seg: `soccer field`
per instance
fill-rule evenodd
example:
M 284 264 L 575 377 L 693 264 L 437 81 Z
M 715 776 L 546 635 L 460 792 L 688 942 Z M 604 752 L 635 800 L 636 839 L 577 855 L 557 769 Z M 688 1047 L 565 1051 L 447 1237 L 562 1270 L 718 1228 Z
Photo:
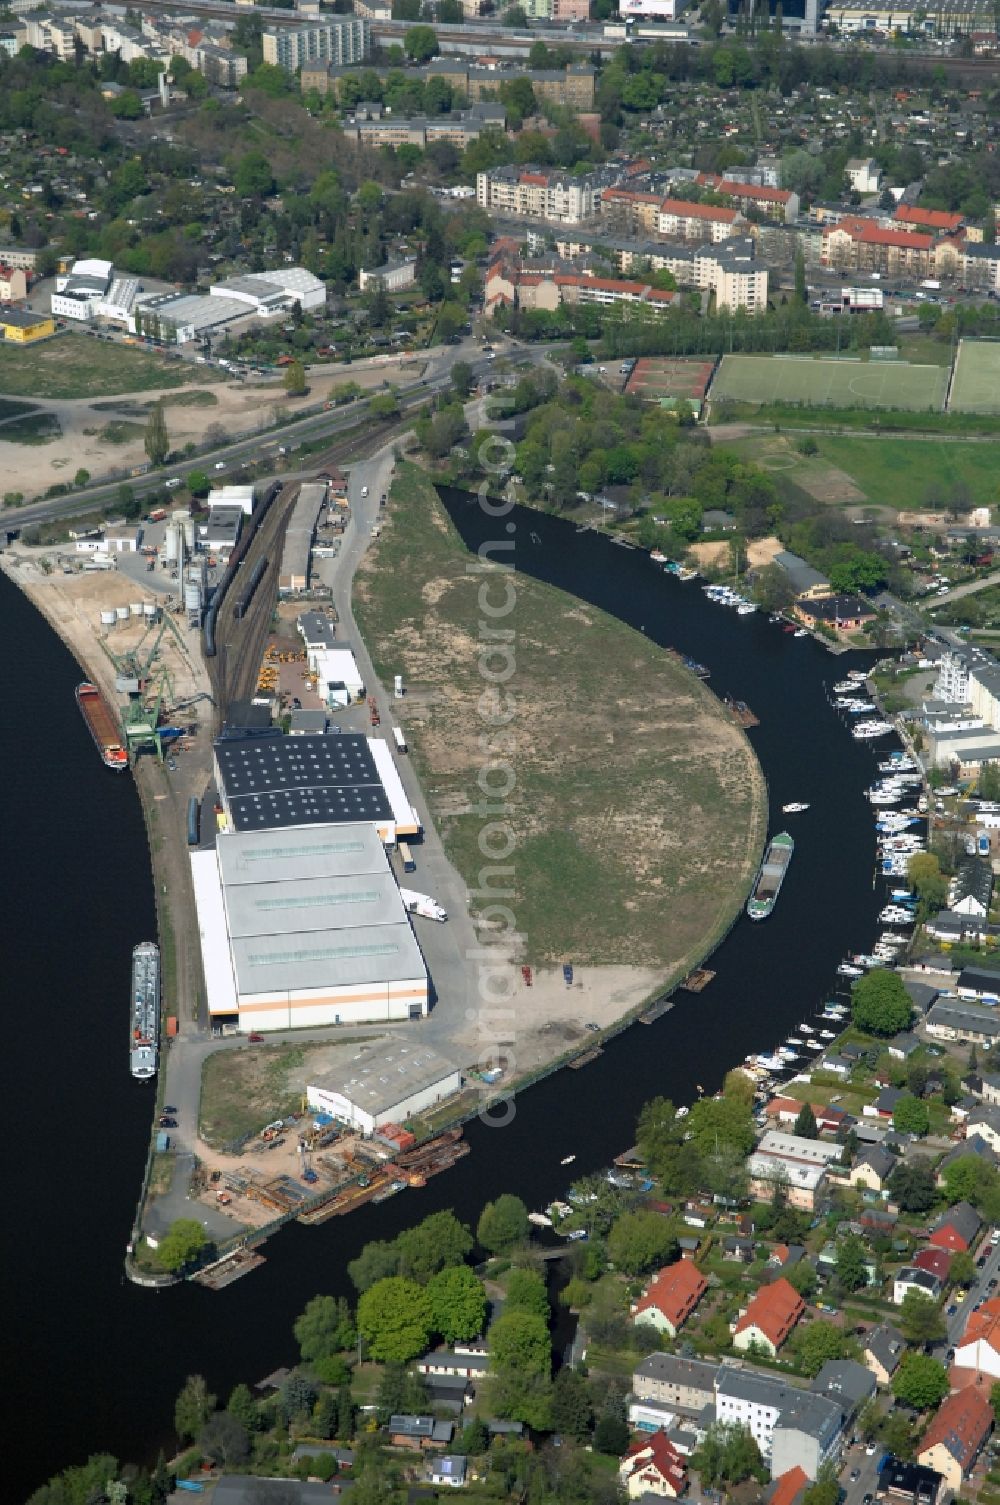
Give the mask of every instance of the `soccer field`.
M 1000 342 L 966 339 L 962 339 L 959 344 L 954 376 L 948 406 L 950 411 L 985 414 L 1000 414 Z
M 779 402 L 822 406 L 903 409 L 915 411 L 942 410 L 947 389 L 948 368 L 929 365 L 912 365 L 898 361 L 872 362 L 838 359 L 729 355 L 724 356 L 710 392 L 711 400 L 728 399 L 756 404 Z

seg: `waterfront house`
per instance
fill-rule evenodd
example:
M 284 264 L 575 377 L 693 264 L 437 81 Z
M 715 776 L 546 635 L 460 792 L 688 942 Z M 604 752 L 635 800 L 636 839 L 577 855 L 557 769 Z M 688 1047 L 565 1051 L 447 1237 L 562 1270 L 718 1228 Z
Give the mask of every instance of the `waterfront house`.
M 952 1252 L 969 1250 L 974 1242 L 982 1225 L 982 1221 L 979 1215 L 969 1203 L 964 1201 L 957 1204 L 942 1215 L 933 1228 L 929 1236 L 929 1243 Z
M 1000 1008 L 954 999 L 939 999 L 931 1007 L 926 1017 L 925 1028 L 929 1036 L 951 1041 L 958 1041 L 990 1047 L 1000 1040 Z
M 825 1178 L 827 1167 L 840 1158 L 842 1147 L 836 1144 L 771 1130 L 766 1132 L 748 1162 L 750 1190 L 763 1201 L 773 1194 L 775 1183 L 781 1184 L 790 1205 L 806 1210 L 814 1209 L 817 1190 Z
M 415 1367 L 420 1374 L 427 1376 L 453 1375 L 474 1381 L 490 1377 L 490 1364 L 488 1351 L 463 1351 L 442 1349 L 427 1354 L 418 1360 Z
M 734 1326 L 733 1348 L 744 1352 L 756 1346 L 774 1358 L 805 1311 L 805 1303 L 799 1294 L 783 1276 L 768 1285 L 763 1286 L 755 1293 L 746 1309 L 738 1318 Z
M 631 1308 L 634 1323 L 647 1323 L 673 1338 L 690 1316 L 707 1289 L 707 1281 L 691 1260 L 683 1258 L 657 1272 L 638 1300 Z
M 960 860 L 956 868 L 956 873 L 949 890 L 949 909 L 954 913 L 982 918 L 988 917 L 993 889 L 993 876 L 991 863 L 977 855 L 968 855 Z M 965 996 L 962 992 L 961 978 L 959 984 L 960 996 Z M 995 980 L 1000 982 L 1000 975 L 995 975 Z
M 1000 971 L 986 967 L 970 966 L 962 969 L 957 980 L 956 986 L 959 997 L 963 1000 L 976 1001 L 994 1005 L 1000 1002 Z
M 890 1384 L 905 1350 L 905 1341 L 901 1333 L 889 1323 L 883 1323 L 877 1327 L 869 1331 L 864 1340 L 863 1349 L 864 1362 L 873 1374 L 878 1385 L 884 1387 Z
M 815 629 L 821 626 L 838 633 L 847 633 L 857 631 L 867 624 L 875 620 L 876 613 L 870 603 L 860 596 L 839 594 L 816 597 L 798 597 L 794 603 L 794 614 L 808 627 Z
M 993 1412 L 985 1395 L 974 1385 L 969 1385 L 945 1398 L 927 1430 L 917 1452 L 918 1463 L 938 1471 L 953 1491 L 960 1491 L 993 1427 Z
M 845 1079 L 850 1076 L 854 1063 L 842 1054 L 835 1053 L 824 1056 L 818 1064 L 821 1069 L 832 1073 Z
M 828 596 L 831 588 L 829 580 L 799 556 L 787 550 L 783 550 L 774 555 L 772 562 L 782 570 L 797 597 L 804 600 Z

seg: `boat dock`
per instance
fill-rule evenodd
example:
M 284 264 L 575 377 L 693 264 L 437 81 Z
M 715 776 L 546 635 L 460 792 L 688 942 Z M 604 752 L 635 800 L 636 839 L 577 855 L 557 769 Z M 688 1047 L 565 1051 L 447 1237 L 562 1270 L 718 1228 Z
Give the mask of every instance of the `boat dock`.
M 743 701 L 734 699 L 727 695 L 724 700 L 724 704 L 729 715 L 741 728 L 746 729 L 758 726 L 761 722 Z
M 693 971 L 681 982 L 680 987 L 689 992 L 698 993 L 702 992 L 715 977 L 715 972 L 705 968 L 700 968 Z
M 638 1022 L 643 1024 L 650 1025 L 673 1009 L 675 1001 L 671 998 L 659 1001 L 639 1015 Z
M 226 1256 L 221 1260 L 200 1270 L 191 1277 L 193 1281 L 212 1290 L 221 1290 L 265 1263 L 265 1257 L 254 1251 L 243 1249 Z
M 571 1060 L 567 1064 L 570 1069 L 578 1070 L 589 1064 L 600 1057 L 603 1053 L 603 1047 L 599 1046 L 595 1046 Z

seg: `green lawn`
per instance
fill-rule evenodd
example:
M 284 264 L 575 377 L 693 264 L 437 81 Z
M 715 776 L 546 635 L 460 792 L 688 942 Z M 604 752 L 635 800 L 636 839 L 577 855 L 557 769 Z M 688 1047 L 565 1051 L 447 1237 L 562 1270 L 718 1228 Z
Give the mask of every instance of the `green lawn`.
M 6 343 L 0 345 L 0 393 L 45 399 L 65 399 L 108 396 L 120 393 L 181 387 L 196 380 L 202 383 L 215 378 L 183 361 L 170 359 L 80 334 L 67 334 L 34 347 L 18 348 Z
M 947 386 L 947 370 L 939 365 L 911 365 L 902 361 L 865 361 L 850 359 L 748 355 L 726 355 L 711 387 L 711 401 L 726 399 L 752 403 L 788 402 L 868 408 L 896 408 L 916 411 L 941 410 Z
M 1000 413 L 1000 341 L 964 339 L 960 342 L 950 397 L 950 408 L 962 412 L 994 414 Z
M 905 511 L 945 505 L 956 484 L 966 486 L 975 505 L 995 503 L 1000 472 L 1000 442 L 985 441 L 968 444 L 885 437 L 865 438 L 843 435 L 815 435 L 820 456 L 849 475 L 870 502 Z
M 510 901 L 525 940 L 523 959 L 541 965 L 572 958 L 579 964 L 629 964 L 653 967 L 666 978 L 700 958 L 737 912 L 755 870 L 763 839 L 764 792 L 756 759 L 710 692 L 644 635 L 552 587 L 518 574 L 510 618 L 498 625 L 514 633 L 514 673 L 502 693 L 513 697 L 514 721 L 498 731 L 486 725 L 491 703 L 485 673 L 497 673 L 496 658 L 480 661 L 479 577 L 469 573 L 469 556 L 424 473 L 409 464 L 397 470 L 382 538 L 368 554 L 355 582 L 355 614 L 383 682 L 402 672 L 408 691 L 401 710 L 411 754 L 450 856 L 471 889 L 482 890 L 484 814 L 476 808 L 478 783 L 489 751 L 512 772 L 486 778 L 495 789 L 509 784 L 514 899 Z

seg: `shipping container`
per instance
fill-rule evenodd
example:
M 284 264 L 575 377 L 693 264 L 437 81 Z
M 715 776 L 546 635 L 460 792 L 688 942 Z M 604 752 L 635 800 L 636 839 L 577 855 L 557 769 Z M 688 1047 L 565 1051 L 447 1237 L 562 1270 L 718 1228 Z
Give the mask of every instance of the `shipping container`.
M 392 729 L 396 749 L 400 754 L 404 754 L 408 751 L 406 740 L 401 728 L 397 726 Z
M 166 1022 L 166 1033 L 169 1038 L 173 1038 L 177 1036 L 179 1032 L 179 1026 L 177 1016 L 168 1016 Z
M 412 856 L 408 845 L 404 842 L 400 841 L 398 844 L 398 850 L 404 873 L 410 873 L 416 871 L 416 864 Z

